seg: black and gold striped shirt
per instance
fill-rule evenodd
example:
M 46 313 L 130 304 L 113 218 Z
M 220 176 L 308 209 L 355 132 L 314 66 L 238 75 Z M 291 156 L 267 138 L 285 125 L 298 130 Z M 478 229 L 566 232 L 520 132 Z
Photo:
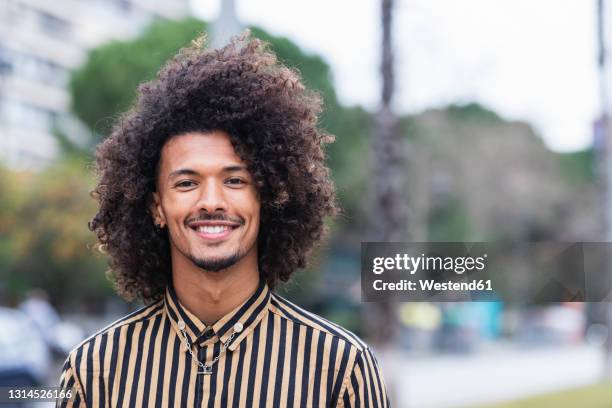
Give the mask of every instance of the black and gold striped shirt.
M 171 286 L 167 288 L 164 298 L 137 311 L 110 325 L 81 343 L 67 358 L 60 381 L 63 389 L 73 391 L 73 399 L 61 402 L 59 406 L 118 407 L 390 407 L 384 381 L 378 363 L 369 347 L 354 334 L 331 322 L 301 308 L 270 291 L 263 281 L 249 299 L 209 327 L 182 306 Z M 198 373 L 202 368 L 213 367 L 210 374 Z M 190 355 L 185 339 L 192 345 Z

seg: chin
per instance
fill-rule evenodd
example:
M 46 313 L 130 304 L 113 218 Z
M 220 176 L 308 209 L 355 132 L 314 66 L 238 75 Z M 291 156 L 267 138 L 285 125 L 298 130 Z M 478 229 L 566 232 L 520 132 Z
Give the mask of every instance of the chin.
M 211 255 L 210 253 L 205 256 L 190 256 L 190 259 L 193 264 L 199 268 L 208 271 L 216 272 L 221 271 L 230 267 L 238 263 L 244 256 L 242 253 L 234 251 L 229 253 Z

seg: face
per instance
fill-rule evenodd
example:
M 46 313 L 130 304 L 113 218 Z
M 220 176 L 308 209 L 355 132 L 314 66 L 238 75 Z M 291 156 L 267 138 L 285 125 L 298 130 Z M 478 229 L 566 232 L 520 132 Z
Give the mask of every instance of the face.
M 155 222 L 168 230 L 170 239 L 172 262 L 189 262 L 206 271 L 217 271 L 225 269 L 244 259 L 257 263 L 257 239 L 260 217 L 260 201 L 252 178 L 245 164 L 236 153 L 230 141 L 228 134 L 222 131 L 213 131 L 209 133 L 190 133 L 173 137 L 162 148 L 156 185 L 158 190 L 153 194 L 154 201 L 151 210 Z

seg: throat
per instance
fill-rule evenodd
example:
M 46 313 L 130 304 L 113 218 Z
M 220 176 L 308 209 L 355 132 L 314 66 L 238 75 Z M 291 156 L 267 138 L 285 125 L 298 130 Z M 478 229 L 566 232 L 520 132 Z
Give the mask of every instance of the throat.
M 214 273 L 189 268 L 178 270 L 173 267 L 172 278 L 174 288 L 181 305 L 207 325 L 213 324 L 245 301 L 256 292 L 259 282 L 259 272 L 257 268 L 242 273 L 238 270 L 228 270 L 233 268 Z

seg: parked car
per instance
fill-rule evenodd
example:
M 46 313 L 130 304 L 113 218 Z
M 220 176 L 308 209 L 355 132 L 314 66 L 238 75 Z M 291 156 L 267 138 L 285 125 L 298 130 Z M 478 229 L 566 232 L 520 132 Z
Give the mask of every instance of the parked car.
M 70 350 L 76 346 L 84 337 L 84 333 L 82 329 L 76 325 L 62 320 L 56 310 L 51 304 L 45 291 L 40 289 L 34 289 L 29 291 L 27 298 L 19 305 L 19 310 L 26 314 L 37 329 L 54 355 L 60 358 L 66 356 Z
M 35 386 L 43 384 L 52 363 L 50 350 L 40 332 L 31 320 L 22 311 L 0 307 L 0 386 Z

